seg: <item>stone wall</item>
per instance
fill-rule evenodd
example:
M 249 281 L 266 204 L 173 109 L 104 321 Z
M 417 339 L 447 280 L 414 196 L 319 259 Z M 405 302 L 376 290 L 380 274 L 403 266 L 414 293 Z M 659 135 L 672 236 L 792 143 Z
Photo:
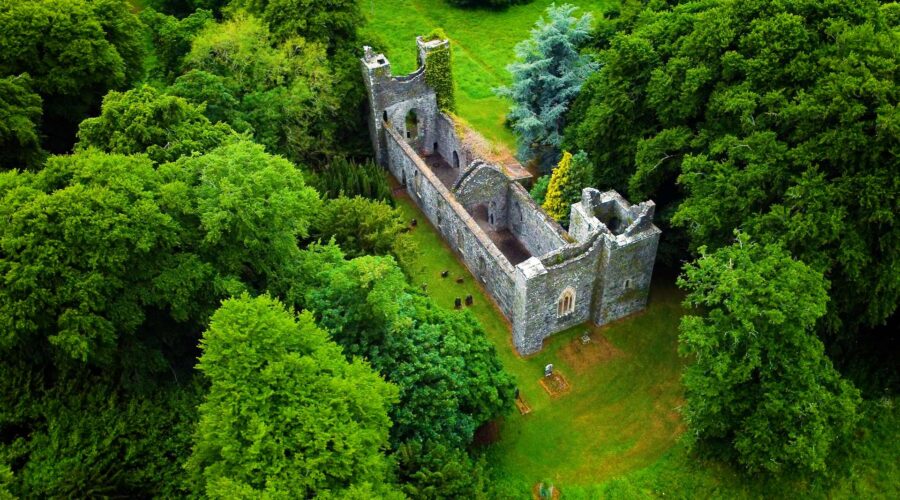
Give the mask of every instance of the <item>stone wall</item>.
M 386 136 L 388 163 L 392 174 L 399 179 L 405 176 L 408 180 L 407 191 L 429 220 L 453 249 L 460 254 L 473 276 L 480 280 L 506 316 L 511 318 L 514 296 L 513 267 L 464 208 L 444 186 L 395 129 L 387 128 Z
M 519 352 L 524 355 L 535 353 L 541 350 L 544 339 L 557 332 L 585 322 L 591 319 L 595 295 L 595 281 L 598 274 L 598 265 L 604 249 L 603 239 L 598 237 L 580 247 L 569 257 L 552 266 L 547 266 L 537 258 L 530 259 L 518 267 L 516 279 L 517 291 L 517 314 L 513 321 L 514 344 Z M 574 311 L 561 316 L 558 314 L 559 302 L 563 293 L 570 288 L 575 292 Z
M 510 222 L 509 229 L 529 251 L 533 256 L 540 256 L 551 252 L 568 244 L 564 237 L 565 232 L 561 226 L 544 212 L 533 200 L 527 191 L 520 184 L 512 183 L 509 192 Z
M 438 109 L 435 92 L 426 85 L 422 67 L 407 77 L 392 77 L 387 59 L 367 48 L 362 62 L 370 104 L 370 132 L 378 160 L 406 187 L 409 195 L 471 272 L 483 285 L 513 326 L 513 341 L 518 352 L 525 355 L 539 352 L 545 338 L 564 329 L 589 321 L 601 325 L 645 308 L 660 232 L 652 223 L 655 205 L 649 201 L 634 206 L 614 191 L 583 190 L 581 201 L 572 206 L 568 233 L 546 214 L 515 179 L 526 179 L 529 174 L 511 157 L 504 159 L 485 146 L 484 139 L 464 128 Z M 488 231 L 503 245 L 511 243 L 507 229 L 532 256 L 514 267 L 471 214 L 486 217 Z M 424 155 L 439 154 L 457 173 L 449 190 L 427 164 Z M 559 305 L 564 293 L 573 293 L 572 310 L 561 313 Z M 416 134 L 407 128 L 406 118 L 411 110 L 417 112 Z M 522 250 L 515 245 L 510 255 L 522 255 Z
M 648 299 L 652 274 L 659 238 L 659 230 L 648 231 L 633 239 L 628 239 L 621 236 L 606 239 L 605 259 L 600 263 L 603 272 L 599 282 L 599 296 L 593 317 L 596 324 L 601 325 L 611 322 L 644 309 Z

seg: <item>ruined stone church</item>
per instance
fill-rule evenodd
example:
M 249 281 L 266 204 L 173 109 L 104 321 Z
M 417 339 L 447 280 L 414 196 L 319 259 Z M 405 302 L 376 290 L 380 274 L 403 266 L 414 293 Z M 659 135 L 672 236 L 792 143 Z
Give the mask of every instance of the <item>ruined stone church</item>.
M 539 352 L 546 337 L 589 320 L 600 326 L 641 310 L 646 307 L 660 231 L 652 222 L 655 205 L 651 200 L 633 206 L 615 191 L 602 192 L 591 188 L 584 189 L 580 201 L 572 205 L 568 231 L 547 215 L 532 199 L 521 183 L 532 177 L 510 154 L 499 152 L 477 134 L 438 108 L 435 91 L 426 84 L 425 61 L 429 51 L 449 48 L 448 40 L 424 41 L 417 37 L 419 69 L 408 75 L 393 77 L 388 59 L 366 47 L 361 63 L 370 105 L 369 129 L 378 162 L 392 173 L 473 274 L 480 281 L 512 325 L 513 344 L 522 356 Z

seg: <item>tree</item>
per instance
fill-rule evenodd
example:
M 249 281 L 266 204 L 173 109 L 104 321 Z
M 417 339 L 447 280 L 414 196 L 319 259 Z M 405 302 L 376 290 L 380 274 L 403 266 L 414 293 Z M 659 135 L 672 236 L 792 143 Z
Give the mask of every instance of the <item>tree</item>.
M 447 0 L 448 3 L 455 6 L 464 7 L 479 7 L 483 6 L 493 8 L 505 8 L 517 4 L 524 4 L 529 3 L 533 0 Z
M 209 115 L 211 119 L 224 117 L 231 120 L 237 130 L 249 130 L 256 141 L 298 163 L 318 164 L 338 149 L 335 136 L 336 124 L 334 118 L 339 102 L 323 45 L 292 38 L 273 49 L 271 36 L 266 25 L 253 17 L 240 16 L 220 24 L 210 24 L 194 38 L 191 51 L 185 58 L 184 69 L 202 71 L 204 75 L 193 74 L 194 82 L 179 78 L 175 84 L 179 94 L 199 104 L 210 99 L 218 116 Z M 203 87 L 211 81 L 209 74 L 219 77 L 218 83 L 227 92 L 228 98 Z
M 398 472 L 403 491 L 411 498 L 424 499 L 464 498 L 481 500 L 497 497 L 491 495 L 490 483 L 485 472 L 486 463 L 483 457 L 476 459 L 471 458 L 465 450 L 427 442 L 411 441 L 401 445 L 396 454 L 398 465 Z
M 314 236 L 324 241 L 333 238 L 348 257 L 355 257 L 365 255 L 384 255 L 390 252 L 403 226 L 402 213 L 384 202 L 371 200 L 358 196 L 351 198 L 342 196 L 328 201 L 324 204 L 323 209 L 316 218 Z
M 563 225 L 567 226 L 571 205 L 579 201 L 583 189 L 591 186 L 592 167 L 585 152 L 580 152 L 574 156 L 567 152 L 563 152 L 562 158 L 550 177 L 542 208 L 552 217 Z
M 269 27 L 276 40 L 285 41 L 295 37 L 301 37 L 310 42 L 318 43 L 327 47 L 329 54 L 333 55 L 341 49 L 350 48 L 358 51 L 359 47 L 353 44 L 358 40 L 357 29 L 366 23 L 358 2 L 354 0 L 330 0 L 326 2 L 314 0 L 232 0 L 230 5 L 231 9 L 242 9 L 264 21 Z
M 0 78 L 0 169 L 19 168 L 35 168 L 42 163 L 44 155 L 40 139 L 40 124 L 42 112 L 40 96 L 32 91 L 31 78 L 26 74 Z
M 157 168 L 144 156 L 120 156 L 88 150 L 73 155 L 50 157 L 44 169 L 36 173 L 7 172 L 0 176 L 0 212 L 7 223 L 0 226 L 0 273 L 6 285 L 0 289 L 0 349 L 26 356 L 47 355 L 56 365 L 71 360 L 98 366 L 117 366 L 126 361 L 149 365 L 165 362 L 145 353 L 140 360 L 123 354 L 136 345 L 147 345 L 154 354 L 165 345 L 178 345 L 192 338 L 183 336 L 184 325 L 197 327 L 206 321 L 220 299 L 247 290 L 259 293 L 286 280 L 299 252 L 298 239 L 308 237 L 312 219 L 319 208 L 318 193 L 304 184 L 301 173 L 289 161 L 266 154 L 261 146 L 238 141 L 201 156 L 185 157 Z M 149 339 L 143 337 L 148 318 L 156 327 Z
M 22 498 L 66 498 L 142 496 L 181 497 L 189 493 L 183 467 L 190 452 L 191 439 L 201 393 L 197 384 L 180 385 L 161 383 L 158 388 L 126 395 L 107 378 L 70 373 L 54 387 L 31 393 L 4 383 L 3 396 L 17 402 L 6 407 L 14 411 L 0 413 L 0 424 L 7 428 L 13 445 L 0 445 L 5 456 L 10 456 L 20 466 L 10 484 L 10 490 Z M 27 377 L 26 372 L 10 373 L 5 364 L 0 370 L 20 380 Z
M 396 446 L 410 440 L 429 440 L 452 447 L 462 447 L 470 443 L 475 429 L 506 411 L 512 401 L 513 385 L 511 378 L 504 372 L 494 348 L 487 340 L 483 331 L 471 315 L 448 312 L 436 306 L 427 297 L 410 292 L 405 277 L 392 258 L 368 256 L 342 262 L 340 253 L 320 247 L 304 253 L 306 271 L 298 273 L 313 281 L 304 283 L 303 305 L 315 314 L 321 327 L 328 329 L 349 355 L 365 356 L 388 380 L 396 384 L 400 391 L 400 404 L 392 408 L 392 443 Z
M 546 10 L 547 21 L 542 17 L 536 24 L 529 39 L 519 43 L 515 49 L 517 61 L 508 67 L 513 79 L 512 86 L 497 89 L 499 95 L 510 98 L 513 102 L 511 111 L 508 118 L 517 134 L 519 156 L 522 161 L 536 160 L 542 168 L 547 168 L 558 160 L 566 111 L 577 95 L 581 86 L 590 73 L 596 70 L 597 66 L 588 55 L 583 55 L 578 52 L 590 39 L 591 14 L 587 13 L 580 18 L 572 17 L 576 7 L 565 4 L 557 8 L 554 4 Z
M 104 99 L 100 116 L 84 120 L 79 127 L 77 149 L 96 148 L 110 153 L 129 154 L 146 153 L 155 163 L 163 163 L 196 153 L 205 153 L 230 140 L 236 140 L 235 133 L 226 125 L 221 123 L 213 124 L 204 116 L 202 105 L 194 105 L 181 98 L 163 94 L 147 84 L 123 93 L 112 91 Z
M 258 293 L 281 285 L 282 280 L 292 280 L 288 273 L 300 251 L 298 239 L 309 237 L 313 221 L 321 206 L 317 192 L 305 184 L 302 174 L 295 166 L 283 158 L 267 154 L 262 146 L 246 141 L 240 141 L 219 148 L 203 156 L 182 157 L 177 161 L 160 167 L 161 176 L 170 184 L 166 186 L 180 210 L 174 215 L 190 230 L 182 237 L 196 247 L 196 253 L 216 271 L 217 279 L 213 286 L 218 292 L 232 295 L 248 288 Z
M 156 197 L 161 187 L 150 161 L 145 158 L 108 155 L 90 151 L 77 155 L 52 157 L 38 174 L 8 172 L 2 195 L 2 211 L 5 222 L 0 230 L 0 243 L 3 249 L 0 266 L 5 285 L 0 290 L 0 320 L 3 332 L 0 348 L 9 349 L 16 347 L 33 350 L 47 342 L 63 357 L 81 360 L 110 360 L 120 335 L 133 333 L 144 320 L 141 304 L 146 304 L 145 290 L 164 266 L 165 255 L 174 254 L 178 231 L 176 221 L 162 210 Z
M 533 199 L 537 204 L 542 205 L 545 201 L 549 186 L 551 175 L 542 175 L 536 180 L 529 193 Z
M 320 495 L 342 497 L 348 489 L 358 495 L 363 491 L 384 493 L 388 464 L 384 455 L 390 424 L 386 409 L 396 399 L 397 389 L 383 380 L 364 362 L 358 359 L 346 361 L 341 351 L 315 323 L 308 312 L 295 317 L 279 302 L 266 296 L 254 298 L 244 295 L 239 298 L 226 300 L 213 316 L 201 342 L 202 354 L 196 367 L 210 380 L 210 390 L 199 408 L 200 416 L 193 451 L 186 467 L 206 494 L 213 497 L 259 495 L 305 498 Z
M 153 70 L 164 82 L 171 83 L 181 74 L 184 57 L 190 52 L 192 40 L 202 29 L 214 22 L 212 12 L 207 10 L 198 10 L 181 19 L 157 12 L 152 9 L 143 9 L 140 14 L 140 19 L 148 28 L 151 34 L 157 58 L 157 63 Z
M 143 67 L 143 47 L 141 25 L 124 0 L 42 0 L 23 2 L 12 0 L 0 0 L 0 25 L 4 26 L 0 40 L 0 76 L 28 73 L 32 78 L 33 88 L 43 99 L 43 133 L 48 137 L 46 148 L 54 152 L 67 151 L 73 143 L 75 127 L 87 115 L 95 110 L 108 90 L 125 88 L 140 77 Z
M 682 246 L 664 252 L 677 260 L 705 245 L 712 249 L 730 244 L 732 231 L 739 228 L 761 242 L 777 242 L 832 281 L 827 315 L 821 323 L 833 338 L 844 337 L 851 346 L 859 326 L 875 327 L 888 321 L 900 300 L 900 279 L 895 271 L 900 262 L 900 230 L 895 223 L 900 189 L 896 179 L 900 133 L 897 110 L 900 90 L 896 83 L 900 69 L 900 33 L 891 26 L 875 0 L 829 2 L 802 0 L 793 2 L 718 0 L 709 2 L 656 3 L 620 24 L 624 29 L 601 44 L 601 69 L 587 81 L 569 116 L 566 147 L 586 150 L 597 169 L 598 182 L 628 191 L 633 199 L 654 198 L 664 231 L 670 236 L 662 246 L 678 241 Z
M 689 291 L 684 305 L 704 310 L 703 316 L 689 315 L 682 318 L 680 329 L 680 352 L 694 359 L 683 374 L 686 396 L 684 416 L 690 430 L 686 435 L 692 444 L 724 453 L 751 470 L 779 471 L 785 469 L 822 471 L 830 449 L 852 429 L 858 417 L 859 392 L 834 369 L 813 329 L 817 320 L 826 312 L 827 283 L 820 273 L 793 258 L 780 246 L 750 242 L 744 234 L 737 233 L 737 243 L 708 254 L 703 248 L 697 263 L 687 265 L 679 284 Z

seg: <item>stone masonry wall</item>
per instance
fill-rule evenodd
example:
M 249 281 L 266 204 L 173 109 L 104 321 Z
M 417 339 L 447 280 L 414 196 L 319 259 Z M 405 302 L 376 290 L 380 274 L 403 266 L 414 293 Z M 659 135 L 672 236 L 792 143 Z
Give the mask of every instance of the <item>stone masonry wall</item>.
M 514 268 L 490 240 L 464 208 L 452 195 L 397 132 L 389 128 L 386 135 L 388 161 L 391 172 L 398 179 L 405 175 L 408 181 L 407 191 L 449 245 L 462 256 L 464 262 L 474 276 L 482 282 L 507 317 L 511 317 L 514 292 Z
M 634 206 L 614 191 L 583 190 L 581 201 L 573 205 L 568 233 L 535 204 L 526 190 L 513 179 L 523 178 L 509 165 L 492 165 L 469 147 L 479 147 L 477 141 L 464 145 L 454 119 L 438 110 L 435 92 L 426 85 L 423 66 L 408 76 L 392 77 L 388 60 L 367 48 L 361 61 L 370 104 L 370 133 L 378 161 L 407 187 L 407 192 L 452 249 L 459 254 L 472 275 L 481 282 L 513 326 L 513 340 L 518 352 L 524 355 L 539 352 L 546 337 L 589 320 L 601 325 L 641 310 L 646 306 L 660 231 L 652 223 L 655 206 L 651 200 Z M 468 211 L 485 206 L 494 230 L 508 229 L 532 256 L 514 268 Z M 452 189 L 447 188 L 419 155 L 439 154 L 452 167 L 458 169 Z M 558 306 L 565 290 L 574 292 L 573 311 L 560 316 Z M 418 120 L 415 137 L 407 128 L 406 117 L 414 109 Z
M 512 183 L 509 192 L 510 222 L 509 229 L 529 251 L 533 256 L 540 256 L 566 245 L 567 241 L 563 237 L 564 231 L 562 227 L 543 212 L 522 186 L 517 183 Z
M 644 309 L 647 303 L 652 274 L 659 238 L 659 229 L 646 232 L 631 240 L 619 235 L 615 239 L 609 238 L 605 239 L 606 247 L 605 257 L 601 264 L 603 271 L 598 284 L 599 295 L 594 316 L 594 322 L 600 326 Z
M 541 350 L 543 339 L 557 332 L 590 320 L 592 316 L 598 262 L 603 250 L 602 239 L 598 238 L 586 250 L 575 257 L 563 261 L 556 265 L 547 267 L 534 257 L 517 268 L 517 287 L 521 289 L 517 296 L 517 314 L 513 322 L 514 343 L 518 351 L 524 355 L 535 353 Z M 558 315 L 558 305 L 563 292 L 569 288 L 575 291 L 574 312 L 562 316 Z

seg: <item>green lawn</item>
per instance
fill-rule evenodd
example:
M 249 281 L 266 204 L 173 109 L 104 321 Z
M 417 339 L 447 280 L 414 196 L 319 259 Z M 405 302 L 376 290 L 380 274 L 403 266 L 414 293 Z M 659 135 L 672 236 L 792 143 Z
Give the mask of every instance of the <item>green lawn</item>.
M 407 74 L 415 69 L 416 57 L 415 36 L 426 34 L 436 27 L 442 27 L 451 39 L 454 59 L 454 75 L 457 88 L 458 113 L 489 139 L 503 143 L 514 149 L 516 141 L 504 122 L 509 105 L 507 101 L 494 96 L 492 89 L 510 83 L 510 77 L 505 67 L 514 60 L 514 45 L 528 37 L 531 28 L 552 0 L 538 0 L 499 11 L 479 9 L 461 9 L 452 7 L 444 0 L 360 0 L 360 4 L 368 20 L 367 30 L 382 41 L 395 75 Z M 582 8 L 579 12 L 590 11 L 599 18 L 602 6 L 611 4 L 613 0 L 570 0 L 566 2 Z
M 501 423 L 499 440 L 486 450 L 493 481 L 511 498 L 526 498 L 531 485 L 549 478 L 568 498 L 642 498 L 663 496 L 681 498 L 784 498 L 800 493 L 809 498 L 900 498 L 900 407 L 894 397 L 865 402 L 860 428 L 849 444 L 850 449 L 836 452 L 829 477 L 799 478 L 788 475 L 778 478 L 743 475 L 730 466 L 690 455 L 678 438 L 684 427 L 678 415 L 682 392 L 680 373 L 685 361 L 676 352 L 678 319 L 683 313 L 680 293 L 669 278 L 656 276 L 647 311 L 604 328 L 591 328 L 594 340 L 605 337 L 617 352 L 613 357 L 582 367 L 583 356 L 565 358 L 563 350 L 586 330 L 586 325 L 552 336 L 538 355 L 524 359 L 514 353 L 509 326 L 503 316 L 408 197 L 400 196 L 395 199 L 405 218 L 420 221 L 409 234 L 419 251 L 413 262 L 404 263 L 414 285 L 427 284 L 427 293 L 441 306 L 453 309 L 454 299 L 471 294 L 475 298 L 473 306 L 465 308 L 477 317 L 497 350 L 506 370 L 514 377 L 532 412 L 524 417 L 514 410 Z M 571 392 L 552 400 L 538 383 L 546 363 L 551 363 L 573 383 Z M 440 278 L 443 270 L 449 271 L 449 278 Z M 464 283 L 456 284 L 456 277 L 464 277 Z
M 410 233 L 420 251 L 419 257 L 408 269 L 416 286 L 427 283 L 427 292 L 441 305 L 452 309 L 455 298 L 473 294 L 476 303 L 469 308 L 479 320 L 497 349 L 507 371 L 515 377 L 523 397 L 533 409 L 530 415 L 510 414 L 501 424 L 500 441 L 488 448 L 489 460 L 498 476 L 507 479 L 517 491 L 524 492 L 535 482 L 548 478 L 560 486 L 596 484 L 617 475 L 652 464 L 674 445 L 681 428 L 677 408 L 680 403 L 680 372 L 683 362 L 676 353 L 676 327 L 681 314 L 680 295 L 671 283 L 657 283 L 652 290 L 650 305 L 646 312 L 603 329 L 591 328 L 595 340 L 607 339 L 616 351 L 611 357 L 583 367 L 587 355 L 564 356 L 562 350 L 572 342 L 580 346 L 579 338 L 587 326 L 578 327 L 554 336 L 537 355 L 524 360 L 516 355 L 511 344 L 509 327 L 502 315 L 424 217 L 408 198 L 400 197 L 397 204 L 408 219 L 417 218 L 421 223 Z M 572 385 L 571 392 L 552 400 L 538 383 L 546 363 L 551 363 L 568 378 Z M 449 279 L 440 278 L 442 270 L 450 271 Z M 455 277 L 464 276 L 464 284 L 456 284 Z

